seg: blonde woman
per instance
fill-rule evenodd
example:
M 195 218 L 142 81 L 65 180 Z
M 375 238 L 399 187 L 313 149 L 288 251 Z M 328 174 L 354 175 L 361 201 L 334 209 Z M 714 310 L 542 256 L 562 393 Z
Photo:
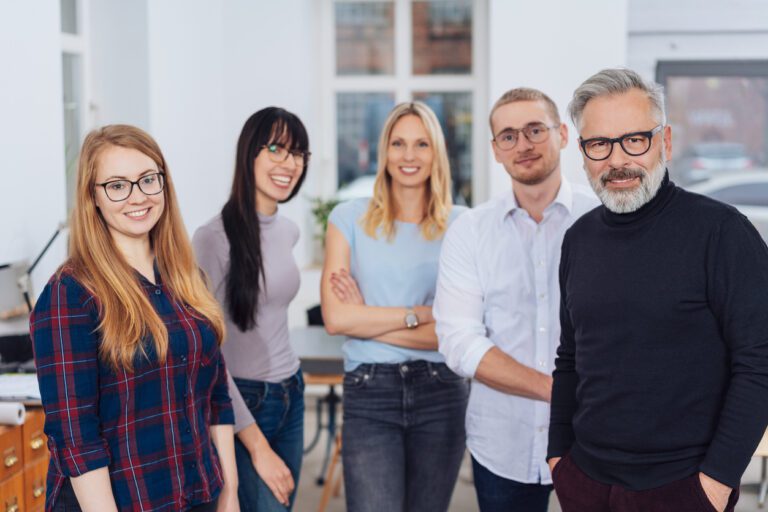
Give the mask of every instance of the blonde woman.
M 425 104 L 414 102 L 397 105 L 386 119 L 379 143 L 378 171 L 373 198 L 347 202 L 336 207 L 329 218 L 324 269 L 321 284 L 322 309 L 328 333 L 348 335 L 345 347 L 343 454 L 347 506 L 350 511 L 442 511 L 447 510 L 463 454 L 465 441 L 464 418 L 467 400 L 467 383 L 448 368 L 438 350 L 431 305 L 435 294 L 438 258 L 443 234 L 461 210 L 452 206 L 450 194 L 450 172 L 444 138 L 435 114 Z
M 84 141 L 78 167 L 76 202 L 72 215 L 69 258 L 49 281 L 36 304 L 30 322 L 51 458 L 47 478 L 46 510 L 77 510 L 105 512 L 117 510 L 239 510 L 232 427 L 233 415 L 219 346 L 224 334 L 223 316 L 213 296 L 208 291 L 195 261 L 181 218 L 168 168 L 156 141 L 140 129 L 124 125 L 111 125 L 91 132 Z

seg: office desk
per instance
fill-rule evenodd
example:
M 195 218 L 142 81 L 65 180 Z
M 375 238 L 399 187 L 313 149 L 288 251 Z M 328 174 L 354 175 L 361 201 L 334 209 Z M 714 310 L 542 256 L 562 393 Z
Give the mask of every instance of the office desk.
M 328 430 L 328 435 L 322 467 L 316 481 L 318 485 L 324 485 L 326 472 L 330 459 L 331 452 L 336 436 L 336 424 L 337 408 L 341 401 L 341 397 L 335 392 L 335 386 L 343 384 L 343 359 L 342 346 L 347 337 L 329 335 L 322 326 L 309 326 L 290 330 L 291 343 L 301 362 L 301 366 L 307 384 L 327 384 L 329 389 L 326 395 L 318 399 L 316 406 L 317 424 L 312 440 L 304 450 L 305 454 L 312 450 L 318 443 L 323 430 Z M 323 409 L 327 409 L 328 424 L 322 424 Z

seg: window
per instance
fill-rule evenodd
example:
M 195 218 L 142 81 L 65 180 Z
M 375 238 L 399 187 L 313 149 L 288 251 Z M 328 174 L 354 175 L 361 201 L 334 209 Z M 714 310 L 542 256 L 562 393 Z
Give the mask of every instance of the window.
M 85 61 L 86 47 L 83 27 L 83 23 L 86 0 L 60 0 L 62 52 L 62 78 L 64 134 L 64 147 L 66 180 L 67 210 L 71 210 L 74 203 L 78 156 L 84 130 L 87 111 L 85 98 L 86 92 L 86 70 Z
M 483 168 L 483 122 L 476 123 L 475 112 L 482 112 L 486 100 L 481 86 L 484 75 L 484 48 L 479 47 L 477 34 L 485 33 L 480 26 L 485 18 L 485 2 L 468 0 L 325 0 L 326 46 L 323 57 L 325 97 L 332 106 L 326 133 L 331 135 L 335 152 L 331 167 L 336 189 L 352 186 L 357 191 L 360 183 L 371 183 L 371 176 L 376 173 L 378 140 L 385 118 L 396 103 L 414 100 L 423 101 L 435 111 L 446 137 L 453 181 L 455 203 L 471 205 L 476 199 L 474 192 L 479 185 L 471 170 Z
M 746 172 L 766 171 L 768 166 L 768 61 L 696 61 L 692 62 L 660 62 L 657 69 L 657 80 L 666 88 L 668 121 L 672 125 L 675 157 L 670 164 L 670 171 L 674 180 L 685 186 L 720 176 Z

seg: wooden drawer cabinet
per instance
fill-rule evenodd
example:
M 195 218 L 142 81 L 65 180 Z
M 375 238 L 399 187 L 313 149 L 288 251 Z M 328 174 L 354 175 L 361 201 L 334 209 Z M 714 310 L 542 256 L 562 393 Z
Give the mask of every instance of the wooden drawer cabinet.
M 0 426 L 0 512 L 36 512 L 44 510 L 45 498 L 45 486 L 48 464 L 47 440 L 43 432 L 44 416 L 41 408 L 28 408 L 24 424 L 20 426 Z
M 0 482 L 8 479 L 17 473 L 21 472 L 23 467 L 22 431 L 21 427 L 0 426 Z
M 24 505 L 24 496 L 23 473 L 18 473 L 0 483 L 0 512 L 21 512 L 27 510 Z
M 24 474 L 24 495 L 26 510 L 29 512 L 36 512 L 44 509 L 45 499 L 45 487 L 48 465 L 48 457 L 42 457 L 32 464 L 25 467 Z

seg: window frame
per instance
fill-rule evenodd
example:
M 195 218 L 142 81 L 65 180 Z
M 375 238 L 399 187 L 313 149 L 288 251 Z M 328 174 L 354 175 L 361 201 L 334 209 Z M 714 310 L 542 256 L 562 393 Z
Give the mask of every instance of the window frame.
M 338 190 L 337 117 L 337 93 L 394 93 L 395 104 L 412 100 L 414 93 L 469 92 L 472 98 L 472 132 L 471 141 L 472 163 L 472 204 L 476 205 L 488 199 L 487 182 L 489 177 L 483 170 L 487 168 L 488 152 L 486 146 L 486 119 L 482 117 L 487 110 L 487 46 L 487 0 L 473 0 L 472 45 L 472 74 L 452 74 L 414 75 L 412 67 L 412 0 L 390 0 L 394 5 L 394 75 L 336 75 L 336 65 L 334 7 L 335 3 L 360 2 L 377 2 L 385 0 L 323 0 L 321 8 L 321 23 L 320 38 L 321 88 L 320 117 L 323 121 L 322 137 L 320 142 L 322 154 L 318 167 L 322 177 L 320 194 L 324 197 L 332 197 Z

